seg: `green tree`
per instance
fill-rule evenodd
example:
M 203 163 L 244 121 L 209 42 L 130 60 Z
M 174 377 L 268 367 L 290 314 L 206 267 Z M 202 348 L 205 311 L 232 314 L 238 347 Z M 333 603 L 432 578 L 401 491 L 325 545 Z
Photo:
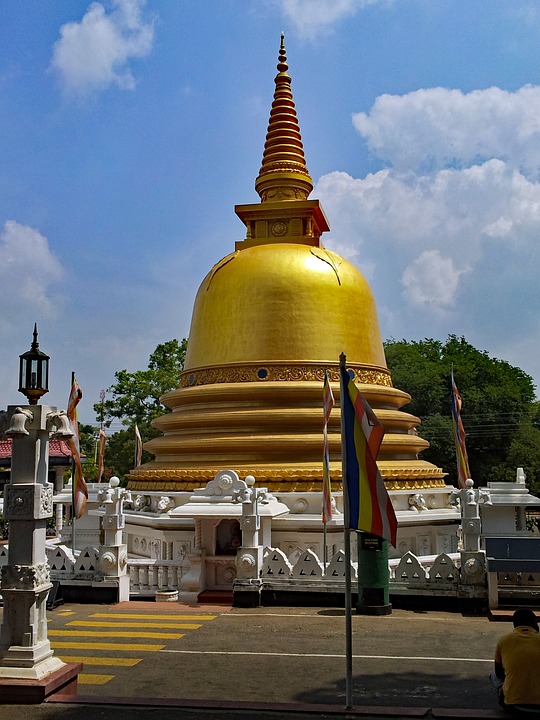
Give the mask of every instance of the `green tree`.
M 186 338 L 180 342 L 176 339 L 158 345 L 150 356 L 147 369 L 131 372 L 120 370 L 115 373 L 116 382 L 107 390 L 113 397 L 93 406 L 99 422 L 102 420 L 108 426 L 113 418 L 120 419 L 127 427 L 136 423 L 140 426 L 147 424 L 156 417 L 163 414 L 164 408 L 160 401 L 161 395 L 179 386 L 179 376 L 183 366 L 187 344 Z
M 518 368 L 476 349 L 463 338 L 450 335 L 445 343 L 431 339 L 413 342 L 390 340 L 385 343 L 386 358 L 395 386 L 411 394 L 413 401 L 404 409 L 422 419 L 420 434 L 432 444 L 423 457 L 449 472 L 449 481 L 456 482 L 456 469 L 451 418 L 451 367 L 462 398 L 461 414 L 467 437 L 466 441 L 472 478 L 479 484 L 492 480 L 511 479 L 510 470 L 515 477 L 515 466 L 511 465 L 517 457 L 517 432 L 528 419 L 535 400 L 534 385 L 531 377 Z M 513 442 L 516 451 L 510 456 L 510 448 Z
M 108 437 L 104 458 L 107 474 L 125 475 L 133 468 L 134 454 L 134 429 L 137 424 L 143 443 L 159 434 L 151 425 L 153 419 L 168 411 L 160 402 L 160 396 L 178 387 L 180 373 L 183 368 L 187 346 L 187 338 L 180 341 L 175 339 L 158 345 L 149 358 L 147 369 L 131 372 L 120 370 L 115 373 L 115 383 L 106 391 L 112 396 L 103 402 L 93 405 L 98 421 L 109 427 L 113 419 L 119 419 L 126 428 Z M 152 456 L 143 451 L 143 462 L 150 460 Z
M 96 445 L 98 438 L 99 429 L 92 425 L 79 423 L 79 438 L 81 454 L 85 456 L 87 462 L 94 459 L 96 452 Z
M 507 474 L 504 480 L 515 480 L 515 467 L 523 467 L 526 475 L 528 487 L 533 494 L 540 496 L 540 429 L 538 425 L 538 419 L 540 415 L 540 403 L 535 403 L 532 407 L 528 417 L 522 422 L 512 438 L 507 457 Z
M 107 440 L 104 459 L 105 471 L 104 473 L 107 478 L 115 475 L 121 478 L 129 473 L 134 468 L 134 428 L 129 429 L 123 429 L 111 435 Z M 143 455 L 142 459 L 143 463 L 151 459 L 151 455 L 143 451 Z M 151 437 L 145 437 L 141 434 L 143 442 Z

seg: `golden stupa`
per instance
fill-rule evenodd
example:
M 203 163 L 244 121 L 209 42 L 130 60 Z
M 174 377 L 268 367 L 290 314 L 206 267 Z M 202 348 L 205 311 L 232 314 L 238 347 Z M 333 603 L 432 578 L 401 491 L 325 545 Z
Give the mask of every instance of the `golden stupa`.
M 313 186 L 306 166 L 282 35 L 273 101 L 261 168 L 255 184 L 261 203 L 236 206 L 235 211 L 247 228 L 245 239 L 236 243 L 235 251 L 218 262 L 203 280 L 195 300 L 186 359 L 179 388 L 166 394 L 161 400 L 172 411 L 153 422 L 163 435 L 144 445 L 156 458 L 130 473 L 129 488 L 136 490 L 186 491 L 204 485 L 221 469 L 232 468 L 242 477 L 250 473 L 273 491 L 322 490 L 322 391 L 324 372 L 328 369 L 337 401 L 339 397 L 339 355 L 343 352 L 360 388 L 386 429 L 377 463 L 390 490 L 445 487 L 443 471 L 417 456 L 429 444 L 415 433 L 419 419 L 399 409 L 410 401 L 409 395 L 393 387 L 386 364 L 373 295 L 364 277 L 351 263 L 323 247 L 320 235 L 330 228 L 318 200 L 307 200 Z M 329 429 L 333 489 L 341 489 L 339 408 L 334 408 Z

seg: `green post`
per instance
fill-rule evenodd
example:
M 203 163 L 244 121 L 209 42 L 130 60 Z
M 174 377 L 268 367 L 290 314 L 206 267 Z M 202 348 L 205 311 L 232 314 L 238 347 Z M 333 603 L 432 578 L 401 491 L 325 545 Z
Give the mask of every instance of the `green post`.
M 387 541 L 365 532 L 357 532 L 358 564 L 358 601 L 356 607 L 357 614 L 374 615 L 387 615 L 392 613 L 392 606 L 389 600 L 389 582 L 388 545 Z

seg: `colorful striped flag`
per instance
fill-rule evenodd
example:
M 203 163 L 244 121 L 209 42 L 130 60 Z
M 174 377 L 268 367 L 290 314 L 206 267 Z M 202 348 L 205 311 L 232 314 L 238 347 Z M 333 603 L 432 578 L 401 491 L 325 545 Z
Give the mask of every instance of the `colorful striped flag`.
M 386 539 L 395 547 L 396 543 L 397 521 L 391 501 L 376 463 L 377 456 L 385 430 L 349 375 L 343 363 L 341 369 L 342 439 L 344 463 L 344 489 L 347 493 L 349 506 L 349 529 L 360 530 Z
M 323 493 L 322 516 L 322 521 L 325 526 L 328 521 L 332 520 L 331 489 L 331 484 L 329 462 L 328 431 L 328 424 L 330 417 L 331 411 L 335 403 L 333 394 L 329 380 L 328 372 L 325 371 L 323 391 L 323 436 L 324 440 L 323 455 Z
M 80 519 L 84 513 L 86 504 L 88 497 L 88 489 L 84 478 L 80 453 L 79 430 L 77 416 L 77 406 L 82 397 L 82 391 L 77 382 L 74 373 L 72 375 L 72 385 L 68 403 L 67 414 L 70 420 L 71 426 L 74 436 L 69 440 L 69 444 L 72 454 L 73 461 L 72 484 L 72 491 L 73 495 L 72 500 L 74 518 Z
M 141 436 L 137 424 L 135 424 L 135 441 L 134 464 L 135 468 L 141 465 L 142 461 L 142 452 L 143 450 Z
M 453 430 L 458 473 L 458 485 L 461 489 L 466 487 L 466 480 L 471 476 L 465 442 L 465 433 L 460 414 L 462 403 L 460 394 L 454 380 L 453 367 L 451 369 L 451 403 Z
M 98 478 L 97 482 L 101 482 L 104 471 L 104 455 L 107 438 L 106 434 L 102 428 L 100 428 L 99 433 L 99 455 Z

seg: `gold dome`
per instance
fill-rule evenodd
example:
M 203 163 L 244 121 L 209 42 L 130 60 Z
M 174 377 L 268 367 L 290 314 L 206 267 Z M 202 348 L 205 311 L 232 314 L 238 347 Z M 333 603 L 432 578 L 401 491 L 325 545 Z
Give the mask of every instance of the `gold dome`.
M 320 362 L 334 364 L 342 351 L 351 361 L 374 367 L 386 368 L 374 300 L 368 284 L 361 274 L 351 263 L 320 247 L 295 244 L 290 237 L 288 242 L 259 245 L 236 251 L 216 265 L 203 281 L 196 298 L 190 332 L 185 371 L 194 371 L 205 366 L 221 366 L 233 363 L 287 363 Z
M 339 355 L 343 352 L 359 386 L 386 429 L 378 459 L 379 469 L 391 488 L 444 487 L 443 471 L 417 457 L 429 444 L 415 433 L 420 420 L 401 410 L 411 397 L 392 386 L 382 346 L 375 303 L 367 281 L 351 263 L 323 247 L 320 238 L 329 226 L 318 200 L 307 200 L 312 184 L 305 162 L 287 68 L 282 36 L 275 91 L 262 165 L 255 185 L 262 202 L 234 208 L 246 227 L 246 239 L 236 243 L 235 251 L 216 264 L 202 282 L 195 300 L 185 365 L 178 388 L 161 399 L 172 411 L 153 422 L 163 435 L 145 444 L 145 449 L 155 454 L 155 460 L 131 472 L 129 487 L 136 490 L 188 490 L 205 484 L 221 469 L 231 467 L 242 476 L 252 474 L 273 491 L 322 490 L 322 382 L 327 369 L 339 400 Z M 339 408 L 334 408 L 329 427 L 331 474 L 337 490 L 341 482 Z

